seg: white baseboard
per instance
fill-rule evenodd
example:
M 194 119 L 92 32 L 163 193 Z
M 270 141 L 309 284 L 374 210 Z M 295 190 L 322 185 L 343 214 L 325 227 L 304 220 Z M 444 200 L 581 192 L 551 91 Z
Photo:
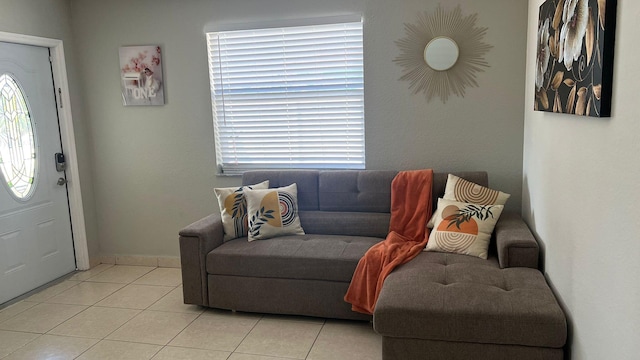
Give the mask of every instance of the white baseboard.
M 181 266 L 179 257 L 159 257 L 115 255 L 104 255 L 99 258 L 99 262 L 103 264 L 122 265 L 149 266 L 157 267 L 178 268 Z
M 101 258 L 99 257 L 90 257 L 89 260 L 89 264 L 90 268 L 94 268 L 96 266 L 102 263 Z

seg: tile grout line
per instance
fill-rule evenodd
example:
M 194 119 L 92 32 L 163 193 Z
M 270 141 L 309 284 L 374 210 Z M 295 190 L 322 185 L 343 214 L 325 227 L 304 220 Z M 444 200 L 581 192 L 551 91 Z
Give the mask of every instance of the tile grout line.
M 107 336 L 108 337 L 121 328 L 129 322 L 140 315 L 145 310 L 133 309 L 127 309 L 130 310 L 135 310 L 139 311 L 138 313 L 129 319 L 112 331 L 100 339 L 100 341 L 105 340 L 107 340 Z M 103 308 L 109 308 L 107 307 L 100 307 Z M 115 308 L 110 308 L 113 309 Z M 119 309 L 121 308 L 116 308 Z
M 78 280 L 82 282 L 83 282 L 88 280 L 98 275 L 107 270 L 108 270 L 114 266 L 112 265 L 100 271 L 95 274 L 91 275 L 86 279 L 82 280 Z M 74 277 L 75 275 L 82 274 L 82 272 L 78 272 L 78 270 L 76 270 L 76 274 L 72 275 L 70 278 L 70 279 Z M 91 269 L 90 269 L 86 271 L 91 271 Z
M 312 344 L 304 359 L 308 359 L 308 358 L 320 335 L 326 324 L 326 319 L 325 319 Z
M 76 359 L 82 356 L 83 354 L 87 352 L 93 348 L 103 340 L 97 340 L 96 343 L 95 343 L 85 350 L 79 354 L 75 357 L 72 359 Z M 97 339 L 93 339 L 91 340 L 95 340 Z
M 20 330 L 16 330 L 0 329 L 0 331 L 11 332 L 21 333 L 28 334 L 44 335 L 46 333 L 41 333 L 29 331 Z
M 39 287 L 41 289 L 34 293 L 27 296 L 26 295 L 36 290 L 35 289 L 25 294 L 21 295 L 16 298 L 20 300 L 7 306 L 0 309 L 0 313 L 1 313 L 12 306 L 17 304 L 21 302 L 34 303 L 39 304 L 44 303 L 48 300 L 80 284 L 77 284 L 71 287 L 53 295 L 43 301 L 37 301 L 29 300 L 29 298 L 33 296 L 41 293 L 49 289 L 54 287 L 67 281 L 71 281 L 81 283 L 89 279 L 82 280 L 80 279 L 74 279 L 74 276 L 80 274 L 79 270 L 74 270 L 74 271 Z M 114 266 L 111 266 L 91 276 L 90 278 L 94 277 L 99 274 Z M 25 309 L 20 312 L 15 314 L 9 318 L 2 321 L 3 322 L 27 310 L 29 310 Z M 53 284 L 49 286 L 45 286 L 48 284 Z M 25 295 L 26 297 L 19 299 Z M 14 300 L 10 300 L 9 303 Z
M 166 345 L 151 344 L 147 343 L 130 341 L 112 340 L 106 339 L 111 335 L 117 331 L 131 321 L 142 314 L 146 310 L 154 304 L 169 294 L 172 290 L 148 306 L 144 309 L 139 309 L 121 308 L 113 307 L 97 306 L 98 303 L 121 289 L 125 288 L 126 286 L 130 285 L 141 277 L 154 270 L 151 270 L 132 281 L 124 284 L 121 288 L 108 295 L 83 311 L 83 312 L 90 308 L 97 307 L 101 308 L 120 309 L 135 310 L 139 311 L 137 314 L 112 331 L 105 336 L 99 339 L 96 343 L 80 354 L 75 359 L 80 357 L 103 341 L 110 341 L 132 343 L 160 346 L 160 347 L 153 355 L 150 359 L 156 356 Z M 180 285 L 173 287 L 175 289 Z M 198 315 L 196 318 L 200 316 Z
M 138 280 L 149 273 L 158 268 L 156 267 L 152 268 L 154 269 L 148 271 L 132 280 L 129 282 L 124 283 L 128 285 L 129 285 Z M 90 282 L 103 283 L 112 283 L 114 282 L 102 281 L 90 281 L 91 278 L 96 277 L 94 276 L 84 281 Z M 110 268 L 109 269 L 116 267 L 114 266 Z M 122 284 L 122 282 L 118 282 L 121 284 Z M 96 276 L 98 275 L 100 274 L 96 274 Z
M 39 334 L 34 339 L 29 341 L 22 346 L 7 354 L 2 358 L 4 358 L 8 357 L 12 354 L 27 346 L 29 344 L 35 341 L 44 335 L 45 334 L 33 333 L 29 333 L 32 334 Z
M 162 345 L 164 346 L 160 346 L 160 347 L 149 359 L 149 360 L 153 360 L 153 358 L 155 358 L 161 351 L 167 347 L 167 345 Z
M 83 281 L 73 280 L 65 280 L 63 281 L 50 287 L 43 289 L 40 291 L 31 295 L 28 297 L 22 300 L 23 301 L 39 303 L 44 303 L 66 291 L 78 286 Z M 69 281 L 76 282 L 78 283 L 68 288 L 54 294 L 48 297 L 41 301 L 33 300 L 29 300 L 30 298 L 42 293 L 47 290 L 52 288 L 57 285 L 64 283 L 64 282 Z
M 26 311 L 40 304 L 36 302 L 35 305 L 27 309 L 25 309 L 17 313 L 2 321 L 0 321 L 0 326 L 3 322 L 4 323 L 25 312 Z M 12 330 L 6 330 L 4 331 L 14 331 Z M 0 329 L 1 330 L 5 330 L 3 329 Z M 20 300 L 23 301 L 25 300 Z
M 66 304 L 61 305 L 86 306 L 83 310 L 56 325 L 44 333 L 22 331 L 2 330 L 37 335 L 35 338 L 29 341 L 22 346 L 6 355 L 9 356 L 46 335 L 67 338 L 94 340 L 97 341 L 88 348 L 73 358 L 76 359 L 80 357 L 85 353 L 89 351 L 102 341 L 119 341 L 117 340 L 107 340 L 106 338 L 135 318 L 141 314 L 181 285 L 174 286 L 154 285 L 157 286 L 169 287 L 173 288 L 159 299 L 143 309 L 133 309 L 125 308 L 131 310 L 138 310 L 139 313 L 105 336 L 101 338 L 92 338 L 68 335 L 52 334 L 51 332 L 66 322 L 95 307 L 106 308 L 115 308 L 113 307 L 96 306 L 96 304 L 120 290 L 131 284 L 159 267 L 153 267 L 155 268 L 143 274 L 131 281 L 126 283 L 113 283 L 123 285 L 123 286 L 99 300 L 92 305 Z M 58 304 L 46 302 L 54 297 L 59 295 L 68 290 L 78 286 L 83 282 L 96 283 L 112 283 L 110 282 L 104 282 L 88 281 L 92 278 L 114 267 L 115 265 L 109 267 L 86 279 L 82 280 L 73 280 L 67 279 L 63 281 L 73 281 L 78 283 L 69 288 L 61 291 L 41 301 L 27 301 L 28 298 L 21 300 L 30 303 L 36 303 L 33 307 L 45 304 Z M 3 322 L 7 321 L 29 310 L 25 309 L 2 321 Z M 157 344 L 140 343 L 143 344 L 160 346 L 160 349 L 151 357 L 155 357 L 166 345 L 162 346 Z M 203 313 L 196 316 L 187 326 L 188 326 Z M 41 291 L 30 296 L 35 295 L 50 288 L 41 289 Z M 140 342 L 134 342 L 128 341 L 131 343 L 138 343 Z M 137 284 L 140 285 L 148 285 L 146 284 Z M 3 311 L 9 307 L 2 309 Z
M 91 305 L 86 309 L 83 312 L 90 308 L 102 308 L 117 309 L 121 309 L 134 310 L 139 311 L 137 314 L 126 321 L 121 325 L 101 338 L 98 339 L 98 342 L 88 349 L 85 352 L 92 348 L 97 344 L 104 340 L 108 340 L 106 338 L 121 328 L 132 320 L 140 315 L 146 309 L 138 309 L 122 308 L 101 306 L 97 306 L 98 303 L 120 290 L 124 288 L 132 282 L 126 283 L 121 287 L 110 294 L 104 297 L 96 302 L 92 305 Z M 103 272 L 116 266 L 115 265 L 104 270 Z M 83 281 L 84 282 L 92 282 L 87 280 L 91 278 Z M 117 284 L 122 284 L 121 282 Z M 138 279 L 132 280 L 134 281 Z M 79 355 L 80 356 L 83 354 Z
M 68 321 L 85 312 L 90 308 L 91 308 L 91 305 L 72 305 L 75 306 L 86 306 L 86 308 L 76 314 L 65 320 L 56 325 L 52 328 L 50 329 L 46 332 L 44 334 L 55 336 L 67 336 L 65 335 L 61 335 L 51 334 L 50 332 L 57 328 Z M 67 304 L 63 304 L 61 305 L 65 305 Z
M 264 318 L 264 314 L 260 314 L 262 315 L 260 317 L 252 327 L 242 339 L 234 349 L 229 356 L 229 357 L 237 351 L 237 350 L 244 341 L 255 328 Z M 232 312 L 237 314 L 238 313 L 232 310 Z
M 170 343 L 181 334 L 203 314 L 205 312 L 196 315 L 192 321 L 191 321 L 181 330 L 168 341 L 167 342 L 162 348 L 168 347 Z M 151 310 L 149 311 L 154 311 L 152 310 Z
M 93 305 L 92 306 L 112 308 L 131 309 L 131 308 L 118 307 L 108 306 L 100 306 L 96 304 L 111 296 L 117 292 L 131 285 L 142 285 L 144 284 L 135 284 L 133 283 L 148 274 L 157 269 L 157 267 L 151 270 L 137 278 L 127 283 L 116 283 L 108 282 L 108 283 L 113 284 L 119 284 L 123 286 L 118 289 L 100 300 Z M 141 309 L 133 309 L 138 310 L 144 311 L 166 296 L 171 292 L 177 288 L 177 287 L 182 286 L 182 282 L 176 286 L 158 285 L 144 285 L 146 286 L 153 286 L 158 287 L 173 288 L 151 304 L 145 308 Z M 93 283 L 107 283 L 107 282 L 99 282 L 93 281 Z M 115 267 L 116 265 L 112 266 Z
M 76 357 L 73 359 L 76 359 L 82 356 L 82 355 L 90 350 L 102 342 L 116 342 L 128 344 L 136 344 L 154 346 L 159 346 L 160 348 L 150 359 L 157 355 L 158 352 L 162 350 L 165 346 L 156 344 L 147 343 L 130 341 L 116 340 L 112 340 L 104 338 L 103 339 L 89 338 L 85 338 L 83 339 L 97 340 L 97 342 L 86 350 L 80 354 Z M 82 338 L 80 337 L 74 337 L 77 338 Z M 67 337 L 71 337 L 69 336 L 64 336 Z
M 85 280 L 71 280 L 79 283 L 68 289 L 63 290 L 61 293 L 81 284 L 84 282 L 95 283 L 106 283 L 123 285 L 119 289 L 99 300 L 92 305 L 82 305 L 86 307 L 78 313 L 63 321 L 45 333 L 36 333 L 25 331 L 20 331 L 25 333 L 36 334 L 35 338 L 9 354 L 7 356 L 16 352 L 45 335 L 72 338 L 80 338 L 95 341 L 96 342 L 74 358 L 76 359 L 82 356 L 102 342 L 108 341 L 126 343 L 133 343 L 156 346 L 159 348 L 150 356 L 149 360 L 155 358 L 167 347 L 171 347 L 170 343 L 173 341 L 197 320 L 201 318 L 203 314 L 207 314 L 206 309 L 199 313 L 183 311 L 161 310 L 152 310 L 151 308 L 167 297 L 170 293 L 184 285 L 180 284 L 176 285 L 148 284 L 136 284 L 134 283 L 160 267 L 156 267 L 128 282 L 124 283 L 98 282 L 90 280 L 101 273 L 118 266 L 114 265 Z M 193 319 L 164 344 L 125 340 L 107 339 L 111 335 L 130 323 L 145 312 L 149 312 L 183 314 L 188 314 L 195 315 Z M 125 309 L 139 311 L 134 316 L 127 320 L 121 325 L 101 338 L 89 338 L 80 336 L 51 334 L 52 331 L 61 325 L 79 316 L 91 308 Z M 129 285 L 143 285 L 157 287 L 171 288 L 172 289 L 144 308 L 135 309 L 109 306 L 102 306 L 96 305 L 101 301 Z M 276 320 L 286 322 L 300 322 L 321 325 L 318 332 L 304 357 L 299 359 L 308 359 L 314 348 L 318 343 L 319 337 L 327 324 L 327 320 L 323 319 L 321 323 L 308 320 L 269 318 L 267 314 L 257 314 L 256 321 L 250 329 L 242 338 L 237 345 L 226 357 L 227 360 L 237 354 L 245 354 L 242 352 L 237 352 L 241 345 L 263 320 Z M 175 346 L 179 348 L 205 350 L 200 348 L 180 346 Z M 26 309 L 12 316 L 8 320 L 24 312 L 29 309 Z M 45 302 L 30 302 L 37 305 L 42 304 L 50 304 Z M 58 294 L 48 298 L 50 299 L 60 294 Z
M 76 305 L 87 306 L 87 309 L 83 310 L 82 312 L 83 312 L 94 306 L 99 302 L 105 299 L 126 286 L 126 284 L 116 283 L 110 283 L 108 284 L 113 284 L 124 285 L 105 296 L 96 301 L 95 303 L 90 305 L 78 304 L 68 304 L 71 305 Z M 82 280 L 81 279 L 80 284 L 78 284 L 73 287 L 81 286 L 79 285 L 83 283 L 100 283 L 98 282 L 93 282 L 86 280 Z M 69 320 L 71 319 L 67 319 L 65 322 Z M 76 314 L 76 316 L 78 315 L 80 314 Z M 107 270 L 109 269 L 104 269 Z M 60 303 L 63 304 L 65 303 Z
M 117 328 L 111 332 L 101 338 L 96 339 L 90 338 L 98 341 L 73 359 L 79 358 L 85 353 L 89 351 L 103 341 L 111 334 L 116 331 L 134 318 L 138 316 L 142 311 L 142 309 L 140 312 Z M 95 302 L 94 304 L 89 306 L 84 310 L 81 313 L 91 308 L 96 307 L 95 305 L 101 301 L 105 299 L 121 289 L 122 289 L 128 285 L 128 283 L 116 290 L 110 294 Z M 112 268 L 112 266 L 97 274 L 93 276 L 95 276 L 107 270 Z M 92 282 L 88 281 L 91 277 L 81 282 Z M 97 281 L 93 283 L 98 283 Z M 80 314 L 79 312 L 76 316 Z M 133 309 L 136 310 L 138 309 Z M 71 336 L 66 336 L 69 337 Z
M 139 311 L 136 315 L 129 319 L 121 325 L 105 336 L 102 340 L 106 340 L 107 336 L 108 337 L 123 327 L 128 323 L 136 318 L 142 314 L 150 305 L 147 308 L 143 309 L 135 309 L 127 308 L 115 307 L 101 306 L 97 306 L 97 305 L 101 300 L 92 306 L 93 307 L 109 308 L 114 309 L 124 309 L 135 310 Z M 119 289 L 123 289 L 127 286 L 131 284 L 132 283 L 129 283 Z M 167 295 L 168 293 L 163 296 L 160 299 Z M 113 295 L 115 292 L 110 295 L 109 296 Z M 119 291 L 118 289 L 116 292 Z
M 277 359 L 298 360 L 305 360 L 300 358 L 288 356 L 278 356 L 266 355 L 258 353 L 242 352 L 238 352 L 237 350 L 242 343 L 251 332 L 257 326 L 260 321 L 265 320 L 272 320 L 293 323 L 304 323 L 312 325 L 321 325 L 320 329 L 309 349 L 305 358 L 308 356 L 325 324 L 326 324 L 326 319 L 323 319 L 322 324 L 319 324 L 316 322 L 304 320 L 299 320 L 275 319 L 266 317 L 273 314 L 262 314 L 261 318 L 256 323 L 245 337 L 241 340 L 239 344 L 236 348 L 231 354 L 241 354 L 252 355 Z

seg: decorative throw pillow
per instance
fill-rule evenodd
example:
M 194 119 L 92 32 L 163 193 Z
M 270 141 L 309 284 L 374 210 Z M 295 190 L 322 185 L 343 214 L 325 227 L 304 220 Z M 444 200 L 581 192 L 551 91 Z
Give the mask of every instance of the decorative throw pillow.
M 510 196 L 510 194 L 505 193 L 485 187 L 451 174 L 448 174 L 448 176 L 443 199 L 482 205 L 505 205 Z M 435 213 L 427 224 L 428 228 L 433 228 L 435 220 Z
M 248 235 L 248 241 L 266 239 L 282 235 L 301 235 L 305 232 L 301 226 L 298 214 L 297 185 L 295 183 L 288 186 L 279 188 L 262 190 L 246 190 L 245 195 L 247 199 L 248 217 L 249 228 Z
M 425 251 L 431 251 L 455 253 L 476 256 L 486 260 L 491 236 L 496 223 L 503 210 L 504 205 L 481 205 L 454 201 L 443 199 L 438 199 L 438 205 L 435 216 L 435 226 L 431 232 Z
M 483 205 L 505 205 L 510 196 L 510 194 L 505 193 L 482 186 L 451 174 L 449 174 L 445 190 L 444 199 Z
M 247 208 L 247 204 L 244 193 L 244 189 L 266 189 L 270 186 L 268 180 L 261 183 L 243 187 L 215 188 L 214 191 L 218 200 L 224 231 L 224 241 L 246 236 L 248 233 Z

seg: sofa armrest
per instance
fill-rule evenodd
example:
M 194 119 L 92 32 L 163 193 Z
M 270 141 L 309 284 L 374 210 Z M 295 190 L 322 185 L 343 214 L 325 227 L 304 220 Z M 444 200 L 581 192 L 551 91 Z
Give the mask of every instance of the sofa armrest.
M 223 243 L 223 228 L 220 215 L 216 214 L 212 214 L 186 227 L 179 232 L 179 238 L 184 302 L 188 304 L 192 304 L 208 306 L 208 300 L 206 264 L 206 257 L 209 252 Z
M 495 227 L 495 237 L 497 248 L 499 263 L 501 268 L 514 267 L 526 267 L 538 269 L 539 249 L 539 245 L 528 227 L 519 214 L 511 213 L 503 213 Z

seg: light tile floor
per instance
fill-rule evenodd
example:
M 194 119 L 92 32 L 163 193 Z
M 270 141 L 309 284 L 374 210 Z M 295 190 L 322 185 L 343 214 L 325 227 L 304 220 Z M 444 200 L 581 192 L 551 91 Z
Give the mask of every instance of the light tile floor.
M 94 360 L 98 359 L 137 360 L 151 359 L 156 360 L 262 360 L 295 359 L 322 360 L 381 360 L 381 338 L 373 331 L 370 323 L 290 316 L 266 315 L 223 311 L 183 304 L 180 269 L 102 264 L 88 271 L 78 272 L 64 280 L 6 308 L 0 309 L 0 359 L 71 359 Z

